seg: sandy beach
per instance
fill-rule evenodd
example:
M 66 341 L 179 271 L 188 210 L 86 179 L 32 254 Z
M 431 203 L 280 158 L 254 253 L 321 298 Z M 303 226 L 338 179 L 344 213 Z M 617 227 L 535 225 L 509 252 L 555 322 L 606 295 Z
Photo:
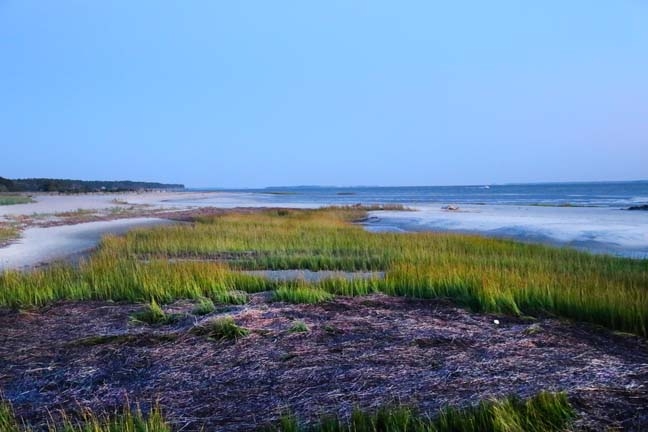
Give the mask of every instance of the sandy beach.
M 131 218 L 106 221 L 100 221 L 69 225 L 46 227 L 34 227 L 26 229 L 19 240 L 5 247 L 0 249 L 0 271 L 10 269 L 27 269 L 59 260 L 67 260 L 76 258 L 95 247 L 103 235 L 110 234 L 122 234 L 131 229 L 163 224 L 173 222 L 168 220 L 157 218 Z
M 194 206 L 174 202 L 180 199 L 186 199 L 199 201 L 210 198 L 212 199 L 228 195 L 217 192 L 196 193 L 190 192 L 152 192 L 104 193 L 67 195 L 36 193 L 30 194 L 35 202 L 23 204 L 0 206 L 0 221 L 15 216 L 37 215 L 41 216 L 52 215 L 59 213 L 76 211 L 80 209 L 88 210 L 125 209 L 135 206 L 157 209 L 187 208 Z
M 16 226 L 21 230 L 20 237 L 11 241 L 4 247 L 0 247 L 0 271 L 10 269 L 27 269 L 59 260 L 67 260 L 79 257 L 96 246 L 104 234 L 121 234 L 134 228 L 164 224 L 173 222 L 158 216 L 171 211 L 192 209 L 193 205 L 179 205 L 168 201 L 183 197 L 199 200 L 207 197 L 215 199 L 216 193 L 145 192 L 141 193 L 90 194 L 69 195 L 47 194 L 32 194 L 33 203 L 0 206 L 0 223 Z

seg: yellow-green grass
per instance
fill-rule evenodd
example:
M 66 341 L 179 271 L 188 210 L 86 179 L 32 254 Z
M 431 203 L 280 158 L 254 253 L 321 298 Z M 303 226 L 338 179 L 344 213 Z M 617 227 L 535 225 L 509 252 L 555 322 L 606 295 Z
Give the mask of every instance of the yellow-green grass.
M 172 432 L 172 428 L 166 421 L 159 406 L 155 405 L 147 414 L 143 414 L 139 407 L 133 409 L 127 406 L 118 413 L 111 416 L 94 414 L 91 410 L 85 409 L 80 412 L 76 419 L 63 412 L 61 420 L 57 422 L 51 421 L 47 428 L 47 432 Z M 33 432 L 34 430 L 16 417 L 12 408 L 8 401 L 0 399 L 0 432 Z
M 421 415 L 411 408 L 404 406 L 392 406 L 384 407 L 372 412 L 355 410 L 349 419 L 326 416 L 313 426 L 303 426 L 294 416 L 284 416 L 276 427 L 268 427 L 265 431 L 298 432 L 377 432 L 449 432 L 453 431 L 472 432 L 543 432 L 567 430 L 575 415 L 565 393 L 551 393 L 543 392 L 525 401 L 515 397 L 498 400 L 491 400 L 482 402 L 476 406 L 464 409 L 446 408 L 433 418 Z M 114 416 L 97 415 L 88 410 L 83 411 L 76 421 L 63 413 L 63 420 L 49 426 L 49 432 L 170 432 L 174 430 L 164 418 L 159 407 L 155 405 L 146 416 L 139 408 L 132 409 L 127 407 Z M 31 432 L 32 430 L 16 417 L 10 404 L 0 399 L 0 429 L 4 432 Z
M 361 295 L 374 292 L 423 298 L 449 298 L 476 311 L 519 314 L 549 313 L 602 325 L 648 337 L 648 261 L 587 254 L 573 250 L 483 237 L 442 233 L 371 233 L 349 222 L 364 217 L 365 210 L 354 208 L 333 208 L 316 210 L 277 210 L 248 214 L 228 214 L 203 218 L 196 223 L 133 231 L 122 237 L 105 237 L 97 252 L 76 268 L 60 266 L 28 273 L 6 272 L 0 275 L 0 305 L 17 307 L 43 304 L 56 299 L 102 299 L 167 302 L 179 298 L 210 298 L 216 302 L 220 296 L 233 290 L 256 292 L 265 290 L 305 288 L 320 290 L 339 295 Z M 385 271 L 384 279 L 335 279 L 316 282 L 280 283 L 241 273 L 241 269 L 295 269 L 361 271 Z
M 456 409 L 450 408 L 443 410 L 434 419 L 421 415 L 411 408 L 404 406 L 383 407 L 374 412 L 354 410 L 349 419 L 341 419 L 334 417 L 324 417 L 315 426 L 303 427 L 293 416 L 284 416 L 281 420 L 279 427 L 269 429 L 270 431 L 293 432 L 453 432 L 543 432 L 567 430 L 575 414 L 564 393 L 549 393 L 543 392 L 525 401 L 514 397 L 498 400 L 483 401 L 476 406 L 465 409 Z
M 306 287 L 308 286 L 299 286 L 293 287 L 283 286 L 274 291 L 273 300 L 278 301 L 282 301 L 290 303 L 305 304 L 312 304 L 321 303 L 332 299 L 334 295 L 329 292 L 321 289 Z
M 2 243 L 7 241 L 12 240 L 18 237 L 20 232 L 19 229 L 14 226 L 10 225 L 0 225 L 0 243 Z

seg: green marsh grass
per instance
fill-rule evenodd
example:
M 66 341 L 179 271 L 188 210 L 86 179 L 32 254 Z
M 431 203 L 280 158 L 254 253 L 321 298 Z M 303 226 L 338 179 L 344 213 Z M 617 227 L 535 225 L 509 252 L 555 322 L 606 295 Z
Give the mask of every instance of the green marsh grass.
M 277 289 L 273 294 L 273 301 L 280 301 L 297 304 L 315 304 L 331 300 L 334 296 L 334 295 L 324 290 L 302 286 L 289 287 L 288 286 Z
M 197 326 L 192 329 L 192 333 L 199 336 L 204 336 L 216 340 L 236 340 L 248 336 L 250 332 L 248 329 L 237 325 L 231 316 L 225 316 L 212 319 Z
M 375 292 L 420 298 L 448 298 L 475 311 L 516 314 L 548 313 L 602 325 L 612 329 L 648 336 L 648 261 L 596 255 L 571 250 L 475 236 L 444 233 L 371 233 L 351 223 L 366 216 L 364 208 L 338 208 L 312 210 L 272 210 L 249 214 L 231 213 L 200 218 L 196 223 L 133 231 L 122 237 L 106 236 L 96 252 L 77 267 L 58 266 L 26 273 L 8 271 L 0 274 L 0 305 L 12 307 L 40 305 L 59 299 L 102 299 L 169 302 L 179 298 L 210 298 L 215 301 L 233 291 L 255 292 L 275 290 L 275 298 L 286 301 L 299 301 L 327 293 L 339 295 L 362 295 Z M 335 279 L 295 284 L 277 282 L 239 272 L 240 270 L 291 269 L 356 271 L 385 271 L 384 279 Z
M 76 419 L 65 413 L 62 413 L 62 419 L 56 423 L 52 422 L 47 427 L 47 432 L 172 432 L 172 428 L 166 421 L 159 406 L 155 404 L 150 411 L 145 415 L 139 407 L 134 408 L 125 407 L 118 413 L 112 416 L 104 415 L 99 416 L 87 409 L 82 410 Z M 32 429 L 16 418 L 13 409 L 7 400 L 1 399 L 0 404 L 0 432 L 32 432 Z
M 300 333 L 309 332 L 310 330 L 307 324 L 300 320 L 296 320 L 291 326 L 289 330 L 292 333 Z
M 136 312 L 131 315 L 131 319 L 136 322 L 145 323 L 153 325 L 158 324 L 169 324 L 177 321 L 181 317 L 176 314 L 168 314 L 159 306 L 155 300 L 153 300 L 140 311 Z
M 220 304 L 237 305 L 242 305 L 248 303 L 248 295 L 246 292 L 238 290 L 229 290 L 231 291 L 218 292 L 212 293 L 212 298 L 215 302 Z
M 383 407 L 373 412 L 354 410 L 349 419 L 340 419 L 336 417 L 323 417 L 315 426 L 303 427 L 294 416 L 283 416 L 278 427 L 269 430 L 285 432 L 453 432 L 544 432 L 567 430 L 575 414 L 564 393 L 549 393 L 543 392 L 525 401 L 514 397 L 498 400 L 485 401 L 474 407 L 463 409 L 450 408 L 443 410 L 434 418 L 427 417 L 406 406 Z
M 0 243 L 6 242 L 7 241 L 12 240 L 18 237 L 20 233 L 19 229 L 14 226 L 10 225 L 0 225 Z
M 463 409 L 446 408 L 433 417 L 423 416 L 413 409 L 405 406 L 387 406 L 371 412 L 354 410 L 350 418 L 345 419 L 329 416 L 322 417 L 319 422 L 309 427 L 302 426 L 295 417 L 287 415 L 282 417 L 276 427 L 266 428 L 267 431 L 296 432 L 461 432 L 546 432 L 567 430 L 576 415 L 564 393 L 551 393 L 543 392 L 527 400 L 511 397 L 501 400 L 491 400 L 482 402 L 476 406 Z M 155 405 L 146 416 L 139 408 L 133 409 L 126 407 L 114 416 L 99 416 L 86 409 L 82 412 L 77 421 L 63 413 L 61 422 L 49 425 L 49 432 L 171 432 L 172 428 L 166 421 L 159 406 Z M 31 432 L 31 430 L 15 417 L 11 405 L 5 400 L 0 400 L 0 431 L 5 432 Z
M 0 194 L 0 205 L 9 205 L 22 204 L 31 203 L 35 201 L 30 196 L 22 195 L 4 195 Z
M 215 311 L 216 309 L 214 302 L 210 299 L 206 298 L 200 298 L 197 303 L 192 310 L 192 314 L 200 316 L 209 314 Z

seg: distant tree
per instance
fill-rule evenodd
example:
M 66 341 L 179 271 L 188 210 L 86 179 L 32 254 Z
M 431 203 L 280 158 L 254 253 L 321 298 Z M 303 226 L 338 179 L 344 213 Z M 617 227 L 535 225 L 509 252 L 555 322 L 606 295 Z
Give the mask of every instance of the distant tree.
M 14 191 L 14 184 L 11 180 L 1 177 L 0 178 L 0 192 Z

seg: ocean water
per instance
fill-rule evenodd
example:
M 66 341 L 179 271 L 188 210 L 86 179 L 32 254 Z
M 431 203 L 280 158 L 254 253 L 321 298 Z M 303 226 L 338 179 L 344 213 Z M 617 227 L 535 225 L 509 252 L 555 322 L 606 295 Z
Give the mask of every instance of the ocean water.
M 262 189 L 229 190 L 233 192 L 256 194 L 259 200 L 269 203 L 326 204 L 351 205 L 357 203 L 398 203 L 412 206 L 439 203 L 509 205 L 523 205 L 588 206 L 622 208 L 639 204 L 648 204 L 648 181 L 631 182 L 563 183 L 460 186 L 371 187 L 278 187 Z
M 221 190 L 219 194 L 206 194 L 204 199 L 179 200 L 185 205 L 228 207 L 291 207 L 308 208 L 332 205 L 379 204 L 401 204 L 415 210 L 411 212 L 387 211 L 372 212 L 364 227 L 371 231 L 411 232 L 416 231 L 444 231 L 469 233 L 570 247 L 588 251 L 637 258 L 648 258 L 648 211 L 629 211 L 630 206 L 648 205 L 648 181 L 632 182 L 562 183 L 539 184 L 420 187 L 282 187 L 248 190 Z M 444 208 L 450 204 L 459 209 L 452 212 Z

